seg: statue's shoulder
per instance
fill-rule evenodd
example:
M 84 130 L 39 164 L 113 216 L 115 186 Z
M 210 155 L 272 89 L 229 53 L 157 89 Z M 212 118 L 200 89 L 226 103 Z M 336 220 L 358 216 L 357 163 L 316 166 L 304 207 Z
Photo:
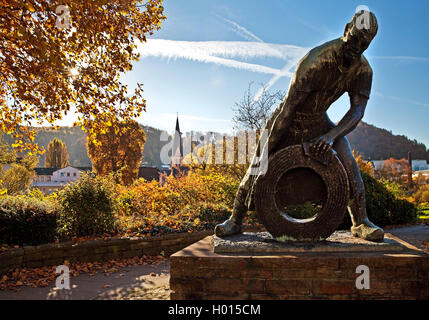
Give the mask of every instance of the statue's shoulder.
M 292 82 L 296 90 L 301 91 L 310 92 L 318 89 L 323 82 L 326 75 L 332 68 L 336 68 L 335 52 L 337 52 L 339 44 L 337 40 L 332 40 L 310 50 L 299 62 L 293 77 Z
M 331 63 L 335 63 L 335 54 L 338 50 L 340 46 L 339 39 L 335 39 L 313 48 L 298 62 L 297 71 L 305 72 L 310 71 L 314 69 L 319 69 L 325 66 L 329 66 Z
M 371 90 L 373 73 L 372 69 L 369 63 L 365 57 L 361 54 L 361 58 L 354 68 L 350 72 L 351 74 L 348 86 L 349 86 L 348 90 L 349 94 L 357 93 L 368 98 L 369 100 Z
M 366 73 L 370 75 L 372 75 L 372 69 L 368 61 L 364 55 L 362 53 L 360 61 L 359 68 L 361 72 Z

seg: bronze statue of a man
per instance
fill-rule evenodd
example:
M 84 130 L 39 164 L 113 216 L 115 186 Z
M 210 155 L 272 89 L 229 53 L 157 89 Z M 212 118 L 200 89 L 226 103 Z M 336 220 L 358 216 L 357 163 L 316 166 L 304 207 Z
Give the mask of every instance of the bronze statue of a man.
M 348 208 L 353 224 L 351 231 L 354 236 L 373 241 L 381 241 L 384 236 L 384 231 L 368 220 L 365 203 L 365 190 L 358 166 L 354 158 L 348 141 L 345 136 L 353 130 L 362 118 L 370 95 L 372 79 L 372 70 L 367 60 L 362 54 L 368 47 L 378 30 L 377 20 L 373 13 L 366 11 L 362 11 L 355 14 L 351 21 L 346 26 L 343 36 L 312 49 L 301 60 L 291 81 L 287 95 L 268 120 L 265 128 L 268 132 L 268 139 L 264 146 L 259 146 L 267 149 L 269 156 L 279 150 L 289 146 L 311 141 L 311 150 L 317 154 L 322 154 L 331 148 L 335 150 L 347 173 L 351 192 Z M 250 167 L 240 185 L 235 198 L 233 212 L 230 218 L 215 228 L 215 234 L 221 237 L 241 232 L 243 218 L 248 210 L 254 208 L 253 199 L 253 192 L 254 186 L 258 180 L 258 176 L 252 176 Z M 350 109 L 336 126 L 325 114 L 331 104 L 342 96 L 347 91 L 350 98 Z M 367 20 L 363 22 L 362 17 L 365 13 Z

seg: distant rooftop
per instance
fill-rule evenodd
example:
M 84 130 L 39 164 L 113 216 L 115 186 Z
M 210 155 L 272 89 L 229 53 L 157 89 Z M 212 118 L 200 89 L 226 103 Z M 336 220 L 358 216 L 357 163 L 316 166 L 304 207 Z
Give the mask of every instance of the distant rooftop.
M 53 171 L 54 172 L 58 170 L 63 169 L 65 168 L 48 168 L 38 167 L 40 168 L 35 168 L 35 171 L 37 175 L 53 175 Z M 88 172 L 88 171 L 92 171 L 92 167 L 81 167 L 69 166 L 81 171 Z
M 52 175 L 53 173 L 54 172 L 58 170 L 58 168 L 35 168 L 35 171 L 37 175 Z
M 143 178 L 148 181 L 157 180 L 159 179 L 159 172 L 158 168 L 154 167 L 153 167 L 141 166 L 143 167 L 139 167 L 138 176 L 139 178 Z

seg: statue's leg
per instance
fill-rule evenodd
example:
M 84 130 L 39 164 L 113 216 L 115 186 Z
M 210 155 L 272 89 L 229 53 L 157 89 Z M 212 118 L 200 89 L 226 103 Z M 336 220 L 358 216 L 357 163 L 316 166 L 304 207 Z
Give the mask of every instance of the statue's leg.
M 252 165 L 259 166 L 259 157 L 258 157 L 260 144 L 254 154 L 250 165 L 246 173 L 241 182 L 235 197 L 233 211 L 231 217 L 223 223 L 219 224 L 215 227 L 215 234 L 220 237 L 240 233 L 242 228 L 242 223 L 248 209 L 254 210 L 254 203 L 252 195 L 249 193 L 253 191 L 253 186 L 256 185 L 259 176 L 254 176 L 254 168 Z M 273 122 L 283 109 L 279 106 L 272 114 L 268 120 L 264 130 L 273 126 Z M 281 131 L 270 131 L 270 141 L 279 141 L 284 133 Z M 262 150 L 268 150 L 268 139 L 263 146 Z
M 235 197 L 233 211 L 231 217 L 223 223 L 219 224 L 215 228 L 215 234 L 220 237 L 236 234 L 241 232 L 242 223 L 247 211 L 246 199 L 248 195 L 251 186 L 252 180 L 250 165 L 246 174 L 243 178 L 241 182 Z
M 349 181 L 351 192 L 348 208 L 353 225 L 351 229 L 354 236 L 367 240 L 374 241 L 381 241 L 384 236 L 384 230 L 369 221 L 366 210 L 365 195 L 365 189 L 359 168 L 354 158 L 348 141 L 346 137 L 344 137 L 336 140 L 333 147 L 346 170 Z

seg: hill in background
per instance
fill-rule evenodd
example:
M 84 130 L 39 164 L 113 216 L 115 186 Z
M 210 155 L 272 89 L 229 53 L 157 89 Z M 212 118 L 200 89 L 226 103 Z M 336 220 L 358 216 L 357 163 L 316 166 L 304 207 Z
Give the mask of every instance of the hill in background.
M 400 135 L 395 135 L 390 131 L 376 127 L 367 123 L 361 122 L 354 131 L 347 136 L 351 144 L 353 150 L 357 151 L 366 159 L 378 160 L 391 158 L 392 157 L 397 159 L 406 158 L 411 150 L 413 159 L 421 159 L 429 161 L 429 152 L 424 144 Z M 50 141 L 56 138 L 61 139 L 66 145 L 68 149 L 70 164 L 79 167 L 92 166 L 86 150 L 86 134 L 78 127 L 61 127 L 57 130 L 47 127 L 37 128 L 37 133 L 35 142 L 46 148 Z M 142 163 L 151 166 L 158 166 L 162 165 L 160 158 L 161 147 L 165 145 L 166 141 L 160 141 L 161 130 L 152 127 L 140 125 L 146 133 L 146 142 L 144 146 Z M 44 166 L 45 155 L 41 155 L 39 163 L 40 168 Z M 6 141 L 12 143 L 11 137 L 6 137 Z M 184 137 L 184 142 L 190 137 Z
M 399 159 L 408 157 L 408 152 L 411 151 L 413 159 L 429 160 L 429 152 L 425 145 L 415 140 L 411 140 L 405 136 L 401 135 L 394 135 L 391 131 L 373 126 L 364 122 L 360 122 L 355 130 L 348 135 L 347 136 L 353 149 L 359 152 L 365 159 L 380 160 L 391 158 Z
M 46 148 L 51 140 L 58 138 L 62 140 L 66 145 L 68 150 L 70 165 L 78 167 L 84 167 L 91 166 L 91 162 L 88 156 L 86 148 L 86 133 L 79 127 L 60 127 L 57 131 L 49 127 L 42 127 L 37 129 L 37 133 L 34 142 Z M 161 141 L 160 140 L 161 130 L 146 126 L 141 125 L 146 134 L 146 142 L 144 145 L 142 163 L 149 165 L 158 166 L 162 165 L 159 156 L 161 147 L 166 143 Z M 39 161 L 39 167 L 44 167 L 45 159 L 45 154 L 40 156 Z M 5 136 L 5 140 L 11 144 L 13 139 L 9 136 Z

